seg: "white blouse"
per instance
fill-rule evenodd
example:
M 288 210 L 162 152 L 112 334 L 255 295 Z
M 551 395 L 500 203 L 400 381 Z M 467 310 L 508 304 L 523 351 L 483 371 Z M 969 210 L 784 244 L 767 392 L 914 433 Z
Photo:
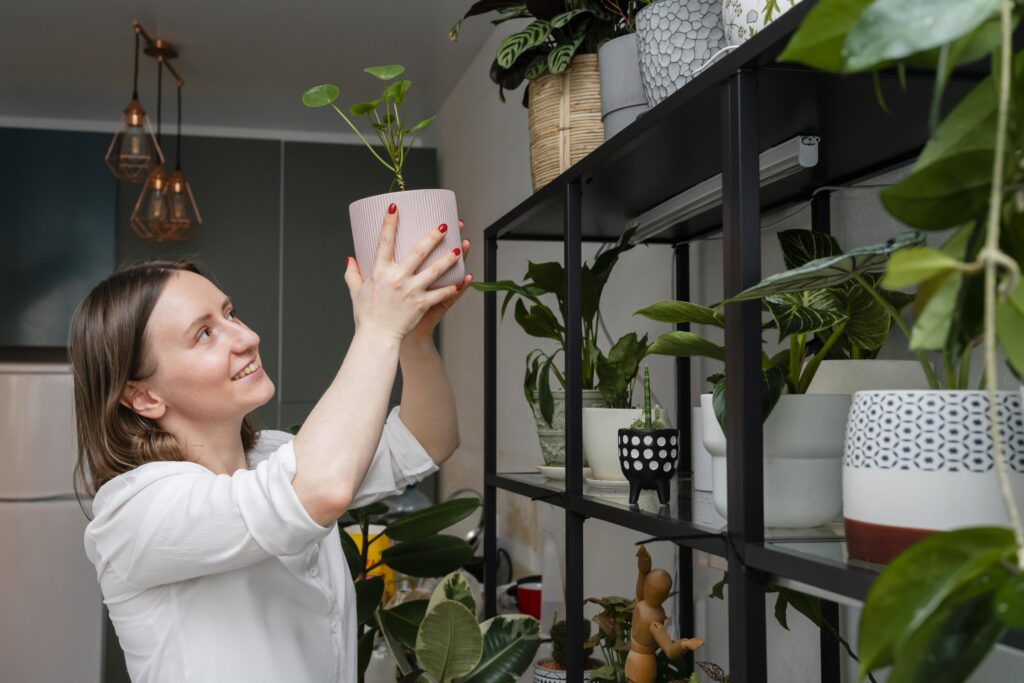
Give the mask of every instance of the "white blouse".
M 356 628 L 354 587 L 340 544 L 337 524 L 323 528 L 308 515 L 291 485 L 296 469 L 291 433 L 264 430 L 247 458 L 252 469 L 219 475 L 194 462 L 151 462 L 116 477 L 101 487 L 93 501 L 94 518 L 85 530 L 85 552 L 96 567 L 101 589 L 125 656 L 129 674 L 135 683 L 182 682 L 243 683 L 297 681 L 308 683 L 356 681 Z M 399 418 L 397 406 L 389 414 L 373 461 L 351 507 L 358 507 L 400 492 L 438 467 Z

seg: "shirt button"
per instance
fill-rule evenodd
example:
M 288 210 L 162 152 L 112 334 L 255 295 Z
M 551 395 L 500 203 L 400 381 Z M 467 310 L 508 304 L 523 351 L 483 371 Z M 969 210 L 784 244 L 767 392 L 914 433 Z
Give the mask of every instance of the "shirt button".
M 318 576 L 319 572 L 318 567 L 314 566 L 313 568 L 309 570 L 309 575 L 314 578 Z
M 332 622 L 331 627 L 331 631 L 332 633 L 336 633 L 338 631 L 339 627 L 338 623 L 336 622 Z

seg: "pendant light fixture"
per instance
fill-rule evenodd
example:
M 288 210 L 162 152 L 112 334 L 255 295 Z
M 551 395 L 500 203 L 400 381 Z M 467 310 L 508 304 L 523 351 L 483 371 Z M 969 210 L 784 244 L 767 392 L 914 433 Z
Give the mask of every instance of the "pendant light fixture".
M 181 170 L 181 153 L 182 87 L 183 83 L 179 80 L 177 86 L 177 130 L 176 141 L 175 170 L 168 180 L 168 193 L 169 215 L 165 232 L 166 239 L 179 240 L 186 240 L 191 238 L 192 224 L 201 225 L 202 220 L 190 186 Z
M 132 100 L 123 111 L 123 126 L 113 137 L 105 157 L 105 162 L 116 178 L 132 182 L 139 182 L 147 178 L 154 168 L 164 163 L 162 151 L 155 137 L 147 115 L 138 98 L 138 67 L 140 40 L 140 28 L 136 24 L 135 31 L 135 56 Z
M 168 181 L 162 163 L 151 172 L 137 200 L 131 216 L 130 223 L 134 233 L 142 239 L 165 242 L 168 229 L 169 207 L 167 187 Z M 162 55 L 158 57 L 157 137 L 158 144 L 161 136 L 162 86 L 162 77 L 164 62 Z

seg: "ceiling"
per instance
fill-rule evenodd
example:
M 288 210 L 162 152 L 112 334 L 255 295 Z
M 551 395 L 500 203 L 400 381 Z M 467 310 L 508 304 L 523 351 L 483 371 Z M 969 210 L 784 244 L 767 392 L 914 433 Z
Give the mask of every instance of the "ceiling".
M 169 40 L 181 52 L 174 64 L 185 80 L 183 108 L 186 133 L 301 139 L 351 139 L 345 123 L 331 109 L 311 110 L 301 105 L 301 93 L 310 86 L 332 81 L 342 89 L 340 103 L 347 105 L 379 96 L 380 82 L 360 70 L 367 65 L 403 63 L 413 84 L 408 96 L 406 117 L 415 122 L 436 112 L 493 29 L 486 20 L 467 21 L 457 44 L 448 43 L 447 30 L 469 5 L 469 0 L 254 0 L 239 3 L 213 0 L 96 0 L 41 0 L 34 2 L 3 0 L 0 10 L 0 125 L 113 130 L 122 108 L 130 101 L 134 42 L 131 20 L 136 17 L 151 37 Z M 140 59 L 140 99 L 156 125 L 156 61 L 143 55 Z M 165 71 L 163 117 L 165 134 L 175 115 L 173 81 Z

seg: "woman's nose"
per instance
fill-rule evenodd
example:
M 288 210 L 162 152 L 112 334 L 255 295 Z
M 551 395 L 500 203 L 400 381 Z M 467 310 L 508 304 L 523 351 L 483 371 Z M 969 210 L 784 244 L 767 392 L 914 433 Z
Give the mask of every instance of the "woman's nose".
M 251 329 L 243 323 L 234 328 L 234 335 L 232 344 L 233 350 L 240 352 L 244 352 L 259 345 L 260 337 Z

